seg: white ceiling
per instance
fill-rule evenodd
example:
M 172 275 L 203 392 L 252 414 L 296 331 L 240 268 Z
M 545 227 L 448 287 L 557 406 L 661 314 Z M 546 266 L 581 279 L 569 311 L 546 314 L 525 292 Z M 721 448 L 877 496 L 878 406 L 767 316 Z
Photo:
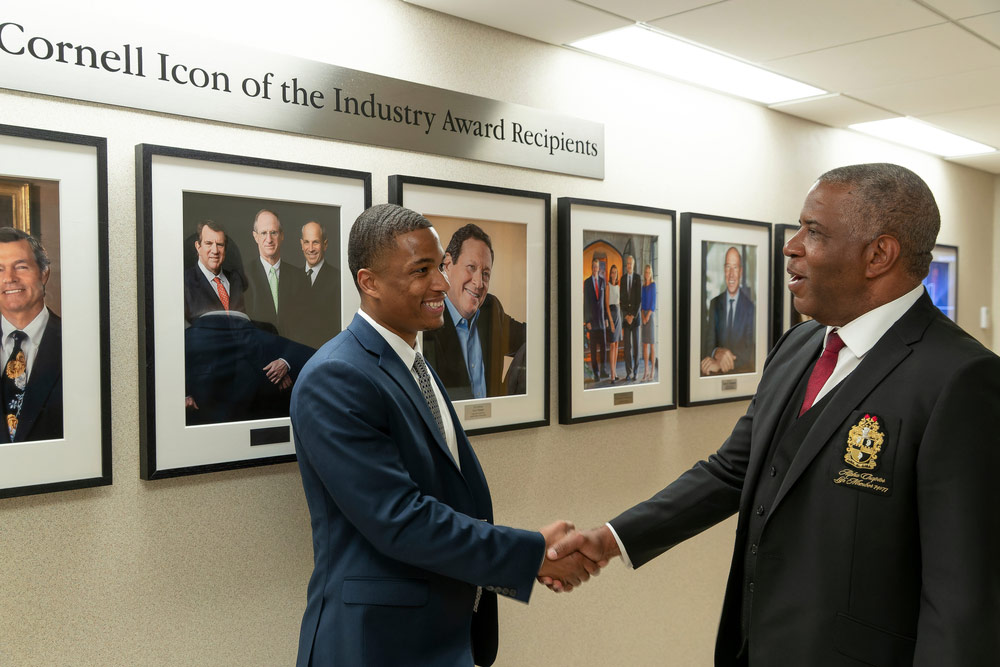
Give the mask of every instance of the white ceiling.
M 1000 148 L 1000 0 L 405 0 L 418 5 L 560 46 L 590 35 L 640 22 L 831 92 L 828 96 L 772 106 L 777 110 L 835 127 L 896 116 L 911 116 L 970 139 Z M 951 160 L 1000 175 L 1000 153 Z

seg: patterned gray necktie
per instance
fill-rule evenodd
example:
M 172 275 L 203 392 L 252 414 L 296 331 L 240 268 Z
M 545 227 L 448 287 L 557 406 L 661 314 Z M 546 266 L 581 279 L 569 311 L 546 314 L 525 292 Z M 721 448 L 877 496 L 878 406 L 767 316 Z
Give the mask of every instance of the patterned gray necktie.
M 417 374 L 419 387 L 437 425 L 440 434 L 444 437 L 445 433 L 438 403 L 431 385 L 432 380 L 424 360 L 421 354 L 417 352 L 414 359 L 413 368 Z

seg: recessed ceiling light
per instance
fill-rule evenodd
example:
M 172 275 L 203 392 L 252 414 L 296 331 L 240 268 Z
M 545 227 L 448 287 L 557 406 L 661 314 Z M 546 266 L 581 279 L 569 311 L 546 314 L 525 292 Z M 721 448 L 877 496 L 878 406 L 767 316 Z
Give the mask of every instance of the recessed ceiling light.
M 938 155 L 944 157 L 952 157 L 981 154 L 995 152 L 994 148 L 945 131 L 915 119 L 906 117 L 894 118 L 850 125 L 849 128 L 874 136 Z
M 581 39 L 568 45 L 574 48 L 646 69 L 698 85 L 767 104 L 822 95 L 825 91 L 759 68 L 744 62 L 672 37 L 641 25 L 635 25 Z

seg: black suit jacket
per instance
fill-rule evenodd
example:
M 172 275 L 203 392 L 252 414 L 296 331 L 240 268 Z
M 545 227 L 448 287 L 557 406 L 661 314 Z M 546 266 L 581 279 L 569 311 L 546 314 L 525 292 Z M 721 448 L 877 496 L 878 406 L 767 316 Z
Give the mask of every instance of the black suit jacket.
M 498 299 L 488 293 L 480 309 L 476 325 L 482 350 L 487 396 L 492 397 L 524 392 L 523 385 L 506 387 L 503 376 L 504 356 L 517 355 L 526 342 L 526 325 L 507 315 Z M 423 353 L 428 362 L 438 374 L 452 400 L 463 400 L 473 398 L 470 379 L 457 333 L 450 314 L 446 312 L 442 329 L 423 332 Z M 523 372 L 517 376 L 523 378 Z M 524 361 L 524 354 L 519 357 Z
M 277 358 L 284 358 L 290 366 L 289 373 L 294 381 L 315 350 L 309 347 L 261 330 L 244 317 L 219 314 L 196 317 L 185 331 L 185 393 L 194 399 L 199 409 L 188 409 L 186 419 L 188 425 L 205 424 L 287 416 L 291 390 L 281 390 L 267 378 L 263 368 Z
M 246 311 L 255 325 L 264 330 L 301 342 L 305 342 L 305 328 L 303 324 L 304 304 L 310 284 L 302 268 L 294 265 L 282 259 L 280 268 L 278 284 L 278 313 L 275 309 L 266 273 L 258 255 L 254 256 L 245 267 L 247 280 L 246 301 Z
M 1000 359 L 942 315 L 925 294 L 885 334 L 831 396 L 800 444 L 771 507 L 759 513 L 752 503 L 759 483 L 771 473 L 765 465 L 783 409 L 820 352 L 825 328 L 814 322 L 801 323 L 785 334 L 768 356 L 756 396 L 721 448 L 652 498 L 611 520 L 633 564 L 638 567 L 679 542 L 739 511 L 735 549 L 716 648 L 716 665 L 734 665 L 741 645 L 740 603 L 749 595 L 749 662 L 756 667 L 794 665 L 833 667 L 861 665 L 1000 665 L 1000 525 L 1000 486 L 994 478 L 1000 466 Z M 850 429 L 867 415 L 877 415 L 885 438 L 871 478 L 845 461 Z M 744 572 L 750 517 L 764 516 L 759 545 L 755 543 L 756 569 Z
M 629 326 L 624 316 L 631 315 L 637 319 L 633 320 L 632 326 L 638 326 L 641 303 L 642 280 L 638 274 L 633 273 L 631 289 L 628 288 L 628 284 L 627 275 L 622 278 L 620 282 L 620 303 L 623 326 Z
M 710 356 L 716 348 L 727 348 L 737 356 L 732 373 L 754 372 L 756 364 L 755 333 L 755 305 L 751 298 L 749 289 L 741 286 L 735 307 L 733 329 L 727 333 L 726 326 L 728 314 L 728 292 L 726 291 L 712 299 L 708 311 L 708 321 L 703 324 L 702 358 Z
M 310 285 L 309 276 L 306 276 L 306 293 L 303 326 L 305 331 L 302 342 L 316 349 L 340 332 L 341 328 L 340 312 L 341 308 L 340 277 L 338 268 L 327 259 Z
M 26 386 L 14 442 L 36 441 L 63 438 L 63 414 L 62 352 L 61 343 L 61 319 L 50 310 L 47 324 Z
M 207 280 L 197 263 L 184 271 L 184 293 L 185 319 L 189 322 L 207 312 L 223 310 L 222 304 L 214 284 Z M 229 304 L 230 310 L 245 312 L 243 279 L 238 273 L 222 270 L 229 283 Z
M 593 330 L 603 330 L 605 326 L 606 315 L 605 302 L 606 279 L 598 277 L 598 281 L 597 294 L 595 294 L 594 275 L 584 281 L 583 290 L 584 303 L 583 308 L 584 323 L 590 323 Z

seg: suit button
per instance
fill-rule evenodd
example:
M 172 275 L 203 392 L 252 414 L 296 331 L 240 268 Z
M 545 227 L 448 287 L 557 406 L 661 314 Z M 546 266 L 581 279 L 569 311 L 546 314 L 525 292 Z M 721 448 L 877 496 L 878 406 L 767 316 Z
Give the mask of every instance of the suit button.
M 748 587 L 749 592 L 752 593 L 754 592 L 754 584 L 755 583 L 751 582 Z
M 773 466 L 772 465 L 769 472 L 771 477 L 775 477 L 777 472 L 775 467 Z
M 764 506 L 762 505 L 761 505 L 757 507 L 756 513 L 758 516 L 762 516 L 764 514 L 765 510 Z
M 757 546 L 756 544 L 752 544 L 750 550 L 752 555 L 756 555 L 757 553 Z

